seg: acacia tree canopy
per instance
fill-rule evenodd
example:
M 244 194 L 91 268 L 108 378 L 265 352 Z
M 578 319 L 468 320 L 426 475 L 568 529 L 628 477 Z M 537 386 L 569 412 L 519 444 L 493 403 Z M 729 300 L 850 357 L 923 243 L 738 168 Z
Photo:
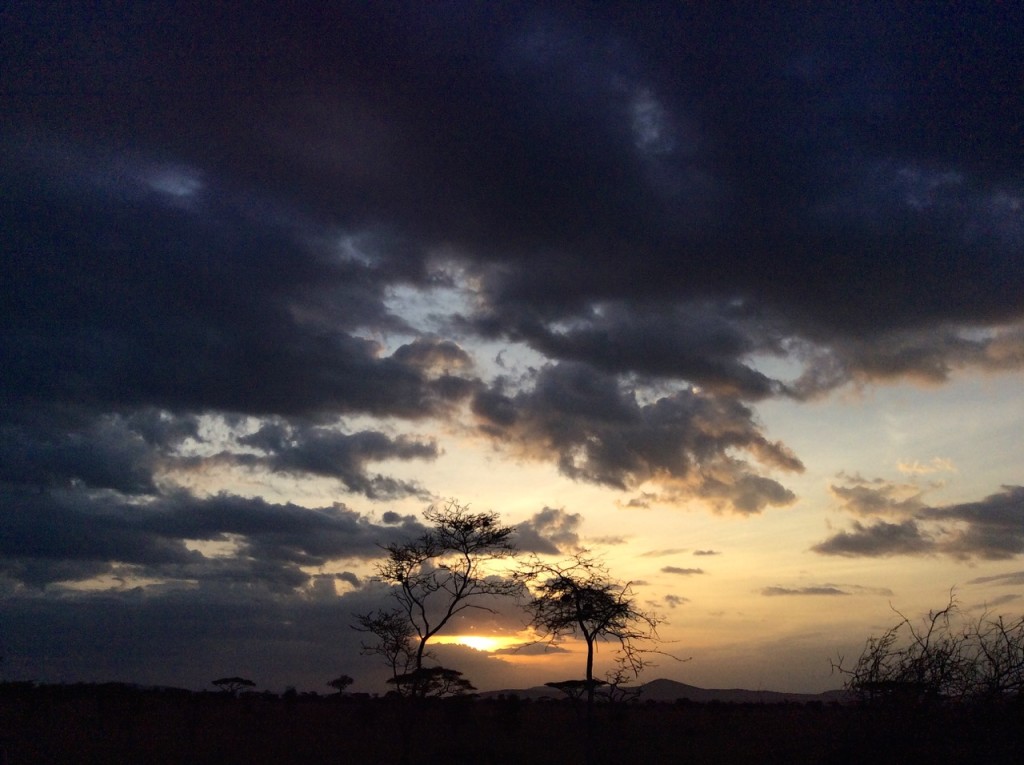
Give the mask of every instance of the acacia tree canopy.
M 327 683 L 330 687 L 334 688 L 339 694 L 343 694 L 348 687 L 354 682 L 354 679 L 347 675 L 343 674 Z
M 459 671 L 438 666 L 431 666 L 391 678 L 387 682 L 396 686 L 401 693 L 403 689 L 415 688 L 419 697 L 437 697 L 460 696 L 477 690 L 468 680 L 464 679 Z
M 220 678 L 213 681 L 211 683 L 223 691 L 231 695 L 236 695 L 241 689 L 255 687 L 255 683 L 248 679 L 236 676 Z
M 534 596 L 525 606 L 532 617 L 530 624 L 537 632 L 552 641 L 564 636 L 573 636 L 585 640 L 587 651 L 584 685 L 587 691 L 588 702 L 592 704 L 597 683 L 593 677 L 595 645 L 600 641 L 618 641 L 623 664 L 637 677 L 646 664 L 646 655 L 652 651 L 651 642 L 657 640 L 658 617 L 639 608 L 630 583 L 623 583 L 612 579 L 605 565 L 584 551 L 565 562 L 551 565 L 535 558 L 519 571 L 519 576 Z
M 424 660 L 429 658 L 428 641 L 437 634 L 458 614 L 471 608 L 494 612 L 486 603 L 490 597 L 516 595 L 522 588 L 517 578 L 507 579 L 492 575 L 486 570 L 487 564 L 514 555 L 515 547 L 512 541 L 513 527 L 502 525 L 496 512 L 472 513 L 466 505 L 451 500 L 441 507 L 432 506 L 423 514 L 432 527 L 422 535 L 410 541 L 385 545 L 387 556 L 376 568 L 380 580 L 390 585 L 395 607 L 357 616 L 355 628 L 372 636 L 363 646 L 364 652 L 381 655 L 392 671 L 392 680 L 399 692 L 423 696 Z

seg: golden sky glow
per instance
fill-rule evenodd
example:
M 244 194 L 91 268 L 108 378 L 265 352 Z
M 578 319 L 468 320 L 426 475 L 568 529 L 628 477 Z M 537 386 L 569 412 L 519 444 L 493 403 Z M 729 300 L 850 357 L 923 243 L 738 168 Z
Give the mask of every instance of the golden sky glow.
M 482 652 L 489 653 L 506 648 L 513 648 L 523 643 L 517 638 L 505 636 L 469 635 L 440 635 L 435 641 L 439 645 L 452 644 L 463 645 Z

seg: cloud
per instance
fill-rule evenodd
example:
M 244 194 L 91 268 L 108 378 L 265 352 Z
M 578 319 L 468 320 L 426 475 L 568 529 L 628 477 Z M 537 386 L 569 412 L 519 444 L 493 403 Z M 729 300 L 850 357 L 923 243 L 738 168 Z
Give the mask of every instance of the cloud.
M 371 236 L 358 244 L 369 260 L 335 257 L 315 233 L 282 211 L 260 214 L 267 201 L 235 196 L 221 190 L 206 203 L 184 212 L 159 195 L 132 197 L 109 193 L 94 179 L 51 190 L 53 204 L 66 212 L 46 225 L 48 239 L 63 261 L 63 286 L 28 254 L 19 266 L 21 292 L 12 296 L 21 328 L 5 337 L 18 345 L 11 362 L 8 392 L 18 400 L 38 400 L 41 391 L 50 399 L 102 407 L 144 403 L 167 409 L 210 408 L 256 414 L 306 414 L 322 412 L 359 412 L 417 418 L 442 410 L 462 394 L 450 375 L 436 374 L 423 364 L 431 343 L 423 339 L 386 356 L 377 342 L 357 334 L 364 327 L 407 331 L 408 325 L 387 309 L 384 288 L 392 276 L 373 257 L 378 244 Z M 123 164 L 132 165 L 137 159 L 80 159 L 98 166 L 92 175 L 121 177 Z M 32 222 L 33 199 L 17 182 L 11 203 Z M 29 229 L 3 230 L 5 246 L 34 246 L 19 238 Z M 34 295 L 74 293 L 74 298 L 33 302 Z M 88 151 L 66 145 L 54 148 L 62 157 Z M 454 360 L 458 354 L 449 343 L 432 346 Z M 118 220 L 118 235 L 112 238 L 103 221 Z
M 291 592 L 265 587 L 260 581 L 207 582 L 197 587 L 168 589 L 135 588 L 117 592 L 54 592 L 16 595 L 0 600 L 0 616 L 5 626 L 5 669 L 10 677 L 40 682 L 113 681 L 204 689 L 228 667 L 255 681 L 258 687 L 280 692 L 288 685 L 324 692 L 323 667 L 337 666 L 339 656 L 344 657 L 346 671 L 368 691 L 383 687 L 386 672 L 375 661 L 359 656 L 359 635 L 349 628 L 353 614 L 377 602 L 373 593 L 355 592 L 323 599 L 315 594 L 315 583 Z
M 995 327 L 981 335 L 971 327 L 932 327 L 894 331 L 867 339 L 853 338 L 836 338 L 826 348 L 808 349 L 804 355 L 807 364 L 804 372 L 787 387 L 787 391 L 798 398 L 812 398 L 849 383 L 860 385 L 891 382 L 903 379 L 931 385 L 946 383 L 956 371 L 974 367 L 988 371 L 1019 369 L 1024 365 L 1024 325 L 1017 323 L 1004 327 Z
M 690 602 L 689 598 L 677 595 L 670 594 L 664 596 L 664 602 L 672 609 Z
M 993 494 L 980 501 L 929 508 L 921 513 L 922 518 L 943 524 L 954 524 L 943 543 L 942 548 L 945 553 L 961 558 L 1008 559 L 1024 553 L 1024 486 L 1004 486 L 1000 493 Z
M 335 575 L 339 581 L 343 581 L 355 588 L 358 588 L 362 586 L 362 581 L 359 576 L 352 572 L 345 571 L 347 572 L 342 572 Z
M 772 586 L 761 589 L 761 594 L 768 597 L 781 596 L 844 596 L 850 594 L 834 586 L 812 586 L 796 588 L 788 588 L 777 586 Z
M 498 654 L 528 656 L 545 655 L 555 653 L 571 653 L 569 650 L 553 644 L 545 642 L 538 643 L 530 643 L 517 646 L 497 649 L 489 653 Z
M 895 594 L 891 588 L 883 587 L 873 587 L 851 584 L 845 585 L 836 585 L 846 590 L 849 590 L 854 592 L 885 597 L 891 597 Z
M 986 601 L 982 607 L 985 611 L 992 609 L 1011 603 L 1015 603 L 1023 598 L 1020 594 L 1009 593 Z
M 855 521 L 850 532 L 840 531 L 810 549 L 816 552 L 829 555 L 876 557 L 881 556 L 915 554 L 928 554 L 936 552 L 936 545 L 933 539 L 920 529 L 916 521 L 908 520 L 900 523 L 891 523 L 879 521 L 867 526 Z
M 665 496 L 677 501 L 684 497 L 699 497 L 719 508 L 744 513 L 759 512 L 769 505 L 785 505 L 793 502 L 796 496 L 772 479 L 754 474 L 746 463 L 729 455 L 732 451 L 745 450 L 763 464 L 778 470 L 801 471 L 804 466 L 785 445 L 768 441 L 755 424 L 752 411 L 737 400 L 710 397 L 691 389 L 679 391 L 648 404 L 639 404 L 635 392 L 620 384 L 616 379 L 577 362 L 546 366 L 537 373 L 532 388 L 512 396 L 493 390 L 477 395 L 472 406 L 487 432 L 526 456 L 546 459 L 555 453 L 560 472 L 572 478 L 625 490 L 649 480 L 665 485 Z
M 684 568 L 673 566 L 665 566 L 660 569 L 662 573 L 689 576 L 687 575 L 705 574 L 704 570 L 699 568 Z
M 922 463 L 918 461 L 898 463 L 897 468 L 902 474 L 917 475 L 923 475 L 940 472 L 956 472 L 956 467 L 951 460 L 944 458 L 936 457 L 927 463 Z
M 83 375 L 50 385 L 112 397 L 130 381 L 139 394 L 181 402 L 205 398 L 244 412 L 351 410 L 412 414 L 441 405 L 420 374 L 426 356 L 415 342 L 388 360 L 353 333 L 364 327 L 399 329 L 403 322 L 385 307 L 389 286 L 438 284 L 431 262 L 440 250 L 458 258 L 481 287 L 470 318 L 485 332 L 527 342 L 553 360 L 583 362 L 607 372 L 666 376 L 757 400 L 784 388 L 748 362 L 753 353 L 782 353 L 796 337 L 824 353 L 798 388 L 814 390 L 838 364 L 841 379 L 911 374 L 939 379 L 957 365 L 1020 365 L 1019 341 L 973 342 L 960 329 L 981 324 L 1019 326 L 1021 277 L 1015 259 L 1023 231 L 1011 108 L 990 95 L 1012 85 L 1014 45 L 1002 14 L 973 13 L 957 42 L 985 40 L 972 71 L 935 86 L 950 50 L 945 13 L 876 11 L 870 36 L 858 15 L 778 12 L 755 21 L 738 10 L 680 20 L 658 13 L 659 23 L 612 24 L 569 9 L 506 8 L 498 25 L 490 8 L 473 9 L 449 30 L 434 12 L 417 15 L 330 11 L 264 28 L 270 5 L 257 2 L 238 29 L 202 9 L 52 39 L 54 54 L 67 64 L 58 76 L 19 49 L 5 51 L 5 184 L 20 224 L 7 228 L 5 252 L 31 252 L 42 222 L 29 197 L 42 189 L 62 215 L 47 215 L 42 236 L 80 274 L 76 320 L 64 336 L 25 333 L 38 349 L 77 348 L 61 361 Z M 83 23 L 68 13 L 46 27 L 31 12 L 17 11 L 8 22 L 27 39 Z M 19 280 L 19 309 L 53 284 L 26 254 Z M 192 28 L 205 29 L 204 51 L 182 59 L 176 43 Z M 147 57 L 108 62 L 98 76 L 96 50 L 147 50 Z M 42 357 L 15 357 L 23 381 L 44 381 Z M 84 373 L 117 347 L 120 376 Z M 912 59 L 899 55 L 903 35 L 928 41 Z M 21 313 L 38 330 L 56 306 Z M 118 218 L 118 237 L 93 221 Z M 784 42 L 792 37 L 805 47 L 798 60 Z M 174 369 L 191 385 L 169 385 Z M 680 65 L 675 50 L 696 52 Z M 104 283 L 123 284 L 104 298 Z M 772 92 L 772 99 L 732 96 Z M 231 384 L 261 377 L 261 386 Z
M 757 347 L 750 331 L 734 325 L 740 323 L 726 315 L 716 315 L 713 307 L 704 305 L 646 312 L 617 303 L 597 306 L 587 317 L 577 317 L 572 330 L 561 332 L 538 328 L 531 333 L 532 323 L 522 329 L 532 346 L 548 357 L 585 363 L 607 373 L 635 372 L 672 379 L 687 379 L 715 393 L 758 399 L 781 392 L 781 385 L 737 360 Z
M 276 472 L 303 473 L 337 478 L 351 491 L 361 493 L 372 499 L 413 495 L 428 499 L 427 494 L 415 484 L 380 476 L 368 476 L 365 469 L 368 462 L 389 460 L 436 459 L 439 450 L 434 440 L 420 441 L 404 436 L 393 438 L 376 431 L 364 431 L 348 435 L 328 427 L 304 427 L 275 422 L 264 425 L 256 432 L 238 439 L 239 446 L 258 448 L 265 456 L 221 454 L 222 457 L 250 467 L 260 467 Z
M 718 551 L 708 549 L 706 550 L 695 550 L 693 554 L 696 556 L 711 556 L 718 555 L 722 554 Z
M 839 501 L 841 510 L 860 516 L 885 516 L 903 518 L 913 516 L 925 506 L 922 497 L 923 491 L 916 484 L 898 484 L 879 479 L 869 481 L 858 476 L 842 476 L 846 481 L 846 486 L 833 484 L 829 488 L 830 492 Z
M 410 365 L 426 369 L 431 369 L 447 372 L 450 368 L 458 369 L 472 367 L 473 362 L 471 356 L 455 342 L 443 339 L 418 338 L 411 343 L 403 345 L 396 350 L 392 357 L 397 360 Z
M 653 502 L 657 501 L 658 495 L 652 492 L 642 492 L 637 496 L 630 498 L 626 503 L 619 503 L 622 507 L 630 508 L 649 509 Z
M 1003 585 L 1010 585 L 1012 586 L 1024 584 L 1024 570 L 1020 571 L 982 577 L 969 580 L 968 584 L 980 584 L 993 583 Z
M 853 498 L 845 507 L 853 513 L 885 513 L 913 516 L 897 523 L 877 521 L 867 526 L 855 520 L 850 531 L 838 532 L 810 549 L 823 554 L 832 555 L 876 557 L 880 556 L 938 554 L 963 559 L 1009 559 L 1024 553 L 1024 486 L 1004 486 L 1001 492 L 991 495 L 980 501 L 935 507 L 924 504 L 916 494 L 910 502 L 890 502 L 891 486 L 882 482 L 877 489 L 840 495 Z
M 130 414 L 110 413 L 92 416 L 66 411 L 52 411 L 27 408 L 7 413 L 0 425 L 0 481 L 42 488 L 80 486 L 96 489 L 111 489 L 130 494 L 145 494 L 155 491 L 154 473 L 162 467 L 166 456 L 188 438 L 199 439 L 197 417 L 179 416 L 150 409 L 139 410 Z
M 686 552 L 686 548 L 671 548 L 667 549 L 652 550 L 643 553 L 638 557 L 666 557 L 680 554 Z
M 579 549 L 579 535 L 578 530 L 583 520 L 583 515 L 576 513 L 567 513 L 564 509 L 545 507 L 529 519 L 517 525 L 515 540 L 520 551 L 548 554 L 570 553 Z
M 332 559 L 377 557 L 381 541 L 422 530 L 422 525 L 377 526 L 343 505 L 310 509 L 291 504 L 274 504 L 261 499 L 222 494 L 203 499 L 181 491 L 142 503 L 111 493 L 93 495 L 73 490 L 40 492 L 24 489 L 7 489 L 2 493 L 6 510 L 0 517 L 0 567 L 9 577 L 35 587 L 55 582 L 80 581 L 119 570 L 135 578 L 174 581 L 261 581 L 288 589 L 304 585 L 310 578 L 301 567 L 322 566 Z M 231 542 L 235 552 L 223 557 L 203 553 L 193 546 L 196 542 Z

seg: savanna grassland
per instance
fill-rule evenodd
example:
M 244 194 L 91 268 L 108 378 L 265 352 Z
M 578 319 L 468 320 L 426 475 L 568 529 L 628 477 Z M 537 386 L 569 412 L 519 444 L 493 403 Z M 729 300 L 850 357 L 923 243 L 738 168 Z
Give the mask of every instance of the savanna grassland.
M 0 743 L 4 765 L 36 763 L 68 764 L 274 763 L 319 765 L 323 763 L 558 763 L 810 763 L 1011 762 L 1024 744 L 1024 706 L 1019 703 L 983 706 L 866 706 L 830 704 L 635 703 L 629 706 L 598 704 L 589 718 L 585 708 L 563 701 L 526 701 L 512 697 L 489 700 L 455 699 L 412 703 L 399 699 L 329 697 L 310 694 L 247 694 L 237 698 L 224 694 L 135 688 L 116 685 L 37 686 L 8 683 L 0 694 Z

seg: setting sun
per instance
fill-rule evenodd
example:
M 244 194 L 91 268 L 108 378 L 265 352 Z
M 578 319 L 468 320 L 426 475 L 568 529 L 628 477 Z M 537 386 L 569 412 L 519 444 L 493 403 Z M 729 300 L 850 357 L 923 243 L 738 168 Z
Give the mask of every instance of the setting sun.
M 463 645 L 484 652 L 492 652 L 502 649 L 512 647 L 522 642 L 514 637 L 506 636 L 460 635 L 451 636 L 439 636 L 435 642 L 439 644 L 452 644 Z

